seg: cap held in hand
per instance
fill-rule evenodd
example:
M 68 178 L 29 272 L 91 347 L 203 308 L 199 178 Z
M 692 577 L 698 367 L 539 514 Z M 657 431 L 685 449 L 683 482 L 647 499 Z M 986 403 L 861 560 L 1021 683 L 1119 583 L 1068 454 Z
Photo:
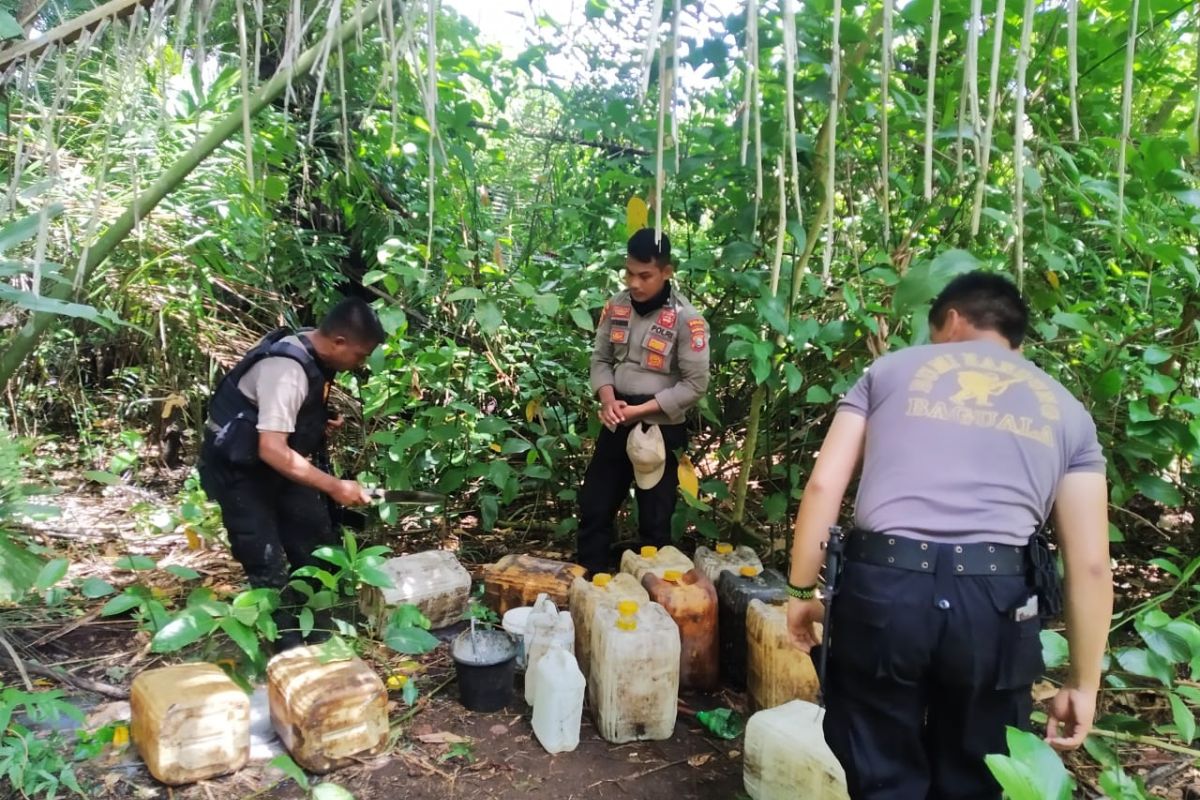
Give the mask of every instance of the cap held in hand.
M 635 481 L 639 489 L 648 490 L 657 485 L 663 477 L 666 459 L 666 452 L 662 432 L 657 425 L 644 426 L 640 424 L 634 424 L 628 436 L 626 450 L 634 471 Z

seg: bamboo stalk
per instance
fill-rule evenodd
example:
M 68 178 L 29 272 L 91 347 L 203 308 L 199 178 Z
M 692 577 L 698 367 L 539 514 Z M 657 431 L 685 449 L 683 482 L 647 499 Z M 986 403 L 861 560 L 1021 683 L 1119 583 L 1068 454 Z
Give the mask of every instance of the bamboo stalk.
M 1077 53 L 1078 31 L 1078 0 L 1067 0 L 1068 28 L 1068 61 L 1069 83 L 1069 96 L 1072 130 L 1072 140 L 1078 143 L 1080 136 L 1080 129 L 1078 107 L 1078 64 Z
M 678 68 L 678 50 L 681 9 L 681 0 L 674 0 L 671 34 L 669 79 L 670 92 L 669 96 L 671 125 L 672 145 L 675 161 L 675 175 L 679 174 L 681 152 L 676 99 L 675 95 L 676 79 Z
M 655 188 L 654 206 L 655 210 L 655 244 L 660 242 L 662 231 L 662 205 L 663 183 L 665 176 L 663 165 L 663 159 L 665 116 L 666 107 L 668 100 L 668 92 L 666 70 L 666 52 L 664 47 L 659 49 L 659 74 L 660 92 L 657 125 Z
M 978 166 L 980 155 L 980 126 L 981 122 L 978 83 L 978 59 L 982 6 L 982 0 L 972 0 L 969 20 L 967 69 L 968 97 L 970 112 L 974 156 L 976 166 Z
M 834 218 L 836 166 L 836 139 L 841 90 L 840 26 L 842 10 L 842 0 L 834 0 L 832 16 L 832 41 L 830 109 L 828 120 L 829 136 L 825 193 L 827 229 L 823 258 L 822 279 L 824 283 L 829 284 L 831 270 L 834 239 Z
M 890 180 L 889 133 L 888 122 L 891 58 L 893 43 L 893 11 L 892 0 L 883 0 L 882 20 L 883 28 L 883 48 L 881 64 L 881 152 L 882 194 L 881 203 L 884 249 L 889 250 L 891 237 L 890 224 Z
M 428 174 L 428 220 L 426 257 L 425 261 L 427 268 L 432 258 L 436 199 L 436 145 L 437 135 L 436 112 L 437 90 L 437 51 L 436 24 L 438 0 L 428 0 L 426 57 L 427 65 L 427 86 L 425 95 L 426 109 L 426 118 L 429 125 Z
M 1017 58 L 1016 97 L 1016 105 L 1014 125 L 1014 223 L 1015 227 L 1014 258 L 1018 289 L 1023 288 L 1024 261 L 1024 172 L 1025 163 L 1024 148 L 1026 76 L 1028 64 L 1035 0 L 1025 0 L 1020 45 Z
M 248 43 L 243 0 L 236 0 L 236 14 L 239 44 L 239 51 L 241 88 L 243 98 L 249 96 L 248 53 Z M 243 104 L 242 109 L 243 144 L 245 151 L 245 166 L 249 191 L 254 193 L 253 138 L 249 109 L 249 105 Z
M 753 94 L 754 55 L 757 49 L 757 44 L 755 40 L 757 11 L 755 0 L 747 0 L 746 11 L 746 24 L 744 44 L 745 54 L 742 128 L 742 134 L 740 152 L 740 164 L 746 167 L 748 152 L 752 103 L 757 103 L 757 98 Z
M 281 69 L 249 98 L 242 98 L 237 107 L 223 117 L 195 142 L 189 150 L 162 173 L 157 180 L 138 195 L 122 214 L 86 252 L 78 267 L 73 285 L 83 285 L 91 272 L 111 254 L 133 229 L 136 221 L 150 213 L 165 196 L 178 187 L 201 162 L 239 129 L 242 123 L 242 104 L 249 103 L 252 116 L 260 111 L 282 93 L 292 79 L 306 75 L 313 67 L 323 47 L 323 41 L 302 53 L 288 69 Z M 44 332 L 60 317 L 47 313 L 34 313 L 14 336 L 0 358 L 0 386 L 6 384 L 29 353 L 33 351 Z M 363 7 L 354 18 L 338 27 L 330 34 L 344 43 L 354 36 L 358 17 L 366 20 L 377 14 L 382 4 L 393 0 L 374 0 L 368 5 Z M 73 287 L 58 283 L 47 295 L 56 299 L 66 299 L 73 294 Z
M 927 85 L 924 154 L 924 199 L 929 202 L 932 198 L 934 108 L 935 104 L 937 63 L 941 10 L 940 0 L 934 0 L 929 45 L 929 59 Z
M 992 57 L 989 76 L 989 94 L 987 116 L 981 149 L 981 161 L 977 178 L 971 216 L 971 235 L 976 236 L 979 230 L 983 198 L 990 161 L 992 136 L 993 136 L 999 85 L 999 69 L 1003 43 L 1005 0 L 997 0 L 995 15 Z
M 785 71 L 785 93 L 786 101 L 785 149 L 788 154 L 791 168 L 791 183 L 793 195 L 793 204 L 796 210 L 798 220 L 803 223 L 803 212 L 799 187 L 798 160 L 796 149 L 797 128 L 796 124 L 794 86 L 795 78 L 795 62 L 797 58 L 797 46 L 796 42 L 794 0 L 783 0 L 783 28 Z
M 653 0 L 651 15 L 645 40 L 641 68 L 641 73 L 638 97 L 642 100 L 646 96 L 649 86 L 650 69 L 653 63 L 654 56 L 658 48 L 659 31 L 662 19 L 663 0 Z M 662 77 L 660 72 L 660 81 Z
M 1121 133 L 1118 158 L 1118 204 L 1116 226 L 1117 248 L 1122 246 L 1123 225 L 1125 209 L 1124 198 L 1125 194 L 1127 151 L 1130 136 L 1133 83 L 1133 72 L 1137 35 L 1138 0 L 1132 0 L 1130 11 L 1130 23 L 1127 41 L 1122 93 L 1121 124 Z

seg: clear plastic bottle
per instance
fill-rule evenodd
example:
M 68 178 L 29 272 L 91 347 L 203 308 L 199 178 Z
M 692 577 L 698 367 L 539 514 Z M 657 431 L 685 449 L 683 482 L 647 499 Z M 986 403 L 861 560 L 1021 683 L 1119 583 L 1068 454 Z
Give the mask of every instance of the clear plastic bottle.
M 574 624 L 570 614 L 565 611 L 559 611 L 553 602 L 545 595 L 540 595 L 528 620 L 525 635 L 526 668 L 524 687 L 524 695 L 527 703 L 533 705 L 538 677 L 537 665 L 539 661 L 552 647 L 559 646 L 573 651 L 575 636 Z
M 727 571 L 739 574 L 742 568 L 750 567 L 761 573 L 763 566 L 754 550 L 744 545 L 736 547 L 726 542 L 718 542 L 713 549 L 703 546 L 697 547 L 694 559 L 696 568 L 705 574 L 714 584 L 718 583 L 721 573 Z
M 678 627 L 662 607 L 653 601 L 643 605 L 625 599 L 615 608 L 598 607 L 592 633 L 592 675 L 588 690 L 599 734 L 607 741 L 617 744 L 641 740 L 662 740 L 670 738 L 674 732 L 678 700 L 680 645 Z

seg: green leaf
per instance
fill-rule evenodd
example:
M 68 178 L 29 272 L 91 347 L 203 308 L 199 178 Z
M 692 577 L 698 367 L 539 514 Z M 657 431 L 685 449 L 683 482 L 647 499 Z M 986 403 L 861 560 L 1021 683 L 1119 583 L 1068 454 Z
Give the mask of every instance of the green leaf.
M 220 619 L 218 624 L 221 630 L 227 634 L 250 659 L 254 663 L 259 663 L 263 656 L 258 637 L 253 628 L 233 618 Z
M 579 328 L 590 332 L 596 329 L 590 314 L 584 309 L 577 307 L 572 307 L 569 312 L 572 320 Z
M 82 594 L 89 599 L 97 599 L 111 594 L 117 590 L 105 580 L 92 576 L 83 581 L 80 588 Z
M 499 330 L 503 323 L 503 316 L 498 306 L 493 302 L 489 300 L 478 303 L 475 309 L 475 317 L 483 331 L 488 334 L 493 334 Z
M 1123 382 L 1123 371 L 1115 368 L 1106 371 L 1097 378 L 1093 384 L 1093 390 L 1097 400 L 1106 400 L 1116 395 L 1120 392 Z
M 833 398 L 827 389 L 822 386 L 814 385 L 808 388 L 805 397 L 805 402 L 813 404 L 823 404 L 831 402 Z
M 464 287 L 455 291 L 448 296 L 447 301 L 454 302 L 465 300 L 482 300 L 485 296 L 481 290 L 473 287 Z
M 952 249 L 939 254 L 933 261 L 925 261 L 914 264 L 897 285 L 893 297 L 893 305 L 897 311 L 903 313 L 932 300 L 954 276 L 979 268 L 980 263 L 972 254 L 964 250 Z
M 120 476 L 114 474 L 106 471 L 88 470 L 82 473 L 85 478 L 96 483 L 100 483 L 106 485 L 112 485 L 119 484 L 121 480 Z
M 558 296 L 554 294 L 540 294 L 533 299 L 534 306 L 543 314 L 548 317 L 554 317 L 558 312 L 561 302 Z
M 1122 669 L 1140 677 L 1154 678 L 1168 688 L 1174 683 L 1174 672 L 1169 663 L 1155 652 L 1139 648 L 1128 648 L 1118 652 L 1117 660 Z
M 392 588 L 394 585 L 392 578 L 389 574 L 377 566 L 367 563 L 359 565 L 358 570 L 359 577 L 362 582 L 368 585 L 381 588 Z
M 302 636 L 307 637 L 311 632 L 315 624 L 314 612 L 308 606 L 302 608 L 298 614 L 298 623 Z
M 1194 714 L 1177 694 L 1171 692 L 1168 696 L 1171 705 L 1173 721 L 1178 735 L 1185 745 L 1190 745 L 1196 735 L 1196 722 Z
M 1142 381 L 1143 388 L 1148 392 L 1154 395 L 1163 396 L 1169 395 L 1178 388 L 1178 381 L 1173 377 L 1156 372 L 1152 372 L 1143 376 Z
M 1035 734 L 1009 726 L 1006 730 L 1006 737 L 1011 756 L 1029 768 L 1031 775 L 1036 776 L 1040 796 L 1052 800 L 1071 800 L 1075 786 L 1075 782 L 1064 766 L 1060 757 L 1043 738 Z
M 789 394 L 794 394 L 800 389 L 803 384 L 803 375 L 796 366 L 789 361 L 784 364 L 784 370 L 786 378 L 787 390 Z
M 400 627 L 411 626 L 429 630 L 431 626 L 431 622 L 422 612 L 419 607 L 411 603 L 405 603 L 396 607 L 388 618 L 388 625 Z
M 293 571 L 292 575 L 296 577 L 306 578 L 313 578 L 317 580 L 329 590 L 336 590 L 338 585 L 338 580 L 334 575 L 323 569 L 312 566 L 304 566 Z
M 1084 744 L 1085 749 L 1102 767 L 1111 768 L 1119 765 L 1119 757 L 1113 749 L 1104 738 L 1093 734 L 1086 737 Z
M 197 571 L 188 567 L 180 565 L 169 565 L 163 569 L 169 573 L 184 580 L 194 580 L 200 578 L 201 574 Z
M 413 626 L 396 625 L 388 624 L 383 634 L 383 642 L 389 647 L 397 652 L 408 655 L 417 655 L 429 652 L 438 646 L 439 640 L 426 630 Z
M 355 800 L 354 795 L 350 792 L 341 786 L 330 782 L 323 782 L 313 787 L 312 792 L 312 800 Z
M 1043 800 L 1043 796 L 1037 787 L 1035 780 L 1027 767 L 1011 757 L 995 754 L 985 755 L 985 763 L 993 776 L 1003 789 L 1004 795 L 1009 800 Z
M 274 202 L 282 200 L 287 195 L 287 182 L 285 178 L 279 175 L 268 175 L 263 183 L 264 197 L 268 200 Z
M 118 615 L 126 612 L 141 605 L 143 598 L 136 595 L 127 591 L 109 600 L 101 609 L 100 615 L 104 617 Z
M 307 789 L 309 784 L 309 779 L 304 771 L 290 756 L 285 753 L 278 756 L 271 761 L 268 766 L 282 771 L 285 775 L 293 780 L 301 787 Z
M 348 569 L 352 566 L 350 560 L 342 549 L 328 546 L 322 546 L 313 551 L 312 555 L 325 561 L 333 564 L 342 569 Z
M 498 498 L 493 495 L 485 495 L 480 499 L 481 523 L 484 531 L 489 531 L 493 530 L 499 513 L 498 506 Z
M 1069 645 L 1067 639 L 1056 631 L 1048 630 L 1041 630 L 1040 635 L 1044 663 L 1047 669 L 1054 669 L 1067 663 L 1069 659 Z
M 39 572 L 34 582 L 33 588 L 37 591 L 44 591 L 55 585 L 65 576 L 69 566 L 69 561 L 64 558 L 56 558 L 47 562 Z
M 1051 320 L 1055 324 L 1081 333 L 1096 334 L 1095 328 L 1091 322 L 1081 314 L 1065 312 L 1059 312 L 1054 314 Z
M 1098 781 L 1105 797 L 1114 800 L 1150 800 L 1151 796 L 1147 794 L 1141 781 L 1130 776 L 1118 766 L 1113 766 L 1101 773 Z
M 123 570 L 138 571 L 144 571 L 156 569 L 156 562 L 152 559 L 143 555 L 128 555 L 117 558 L 114 564 L 114 568 Z
M 17 221 L 0 228 L 0 254 L 33 237 L 38 231 L 44 217 L 47 222 L 61 214 L 65 207 L 60 203 L 54 203 Z M 4 35 L 4 20 L 3 15 L 7 15 L 16 29 L 15 37 L 24 37 L 23 32 L 9 13 L 0 11 L 0 38 L 12 38 Z
M 1182 498 L 1178 489 L 1172 484 L 1159 476 L 1143 473 L 1134 477 L 1133 482 L 1138 491 L 1146 497 L 1167 507 L 1177 507 L 1183 504 Z
M 406 705 L 411 706 L 415 703 L 418 697 L 418 691 L 415 679 L 411 678 L 404 684 L 401 695 Z
M 211 632 L 216 627 L 216 620 L 199 609 L 188 609 L 182 612 L 156 633 L 151 641 L 151 651 L 156 653 L 175 652 L 199 640 Z
M 1144 350 L 1142 356 L 1143 361 L 1150 365 L 1157 365 L 1166 362 L 1172 358 L 1172 353 L 1168 350 L 1157 345 L 1149 345 Z

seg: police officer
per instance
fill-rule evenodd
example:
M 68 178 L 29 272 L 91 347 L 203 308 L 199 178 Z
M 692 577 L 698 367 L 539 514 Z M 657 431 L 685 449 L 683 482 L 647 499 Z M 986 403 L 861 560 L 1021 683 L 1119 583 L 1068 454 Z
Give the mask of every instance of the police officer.
M 601 428 L 580 494 L 580 525 L 578 535 L 578 561 L 592 573 L 604 571 L 610 566 L 613 520 L 634 479 L 634 468 L 626 444 L 635 425 L 642 431 L 656 424 L 661 432 L 663 458 L 659 466 L 638 464 L 636 496 L 638 504 L 639 533 L 642 544 L 660 546 L 669 543 L 678 482 L 676 451 L 686 446 L 685 414 L 706 394 L 709 378 L 709 331 L 700 313 L 670 286 L 672 270 L 669 238 L 649 228 L 638 231 L 628 239 L 625 278 L 628 289 L 611 298 L 602 313 L 591 358 L 590 382 L 599 399 Z
M 1051 703 L 1045 739 L 1058 749 L 1080 745 L 1092 724 L 1113 600 L 1107 541 L 1105 464 L 1090 415 L 1060 384 L 1020 354 L 1029 311 L 1014 285 L 1000 275 L 974 272 L 954 278 L 935 300 L 929 313 L 932 345 L 913 347 L 879 358 L 841 401 L 806 487 L 795 525 L 788 613 L 791 635 L 805 651 L 817 644 L 813 622 L 821 620 L 822 604 L 814 598 L 823 545 L 861 457 L 862 470 L 840 586 L 833 600 L 824 728 L 828 744 L 845 768 L 850 794 L 855 800 L 898 800 L 1001 797 L 983 756 L 1007 752 L 1005 725 L 1030 728 L 1031 685 L 1042 673 L 1039 617 L 1056 598 L 1057 582 L 1046 580 L 1047 552 L 1035 534 L 1051 513 L 1065 565 L 1065 614 L 1071 661 L 1068 679 Z
M 345 298 L 328 313 L 317 329 L 292 335 L 286 328 L 273 332 L 252 348 L 221 381 L 213 394 L 199 464 L 200 481 L 207 494 L 220 505 L 233 556 L 240 562 L 252 587 L 285 588 L 290 569 L 318 563 L 311 554 L 320 546 L 337 544 L 325 496 L 346 507 L 369 503 L 370 497 L 356 481 L 339 479 L 313 465 L 313 460 L 322 449 L 328 431 L 341 425 L 341 418 L 330 418 L 327 402 L 335 372 L 359 368 L 386 336 L 372 308 L 360 298 Z M 280 634 L 275 644 L 278 651 L 303 643 L 295 614 L 286 607 L 274 615 Z M 327 637 L 327 621 L 310 635 L 310 642 Z M 294 592 L 286 592 L 285 602 L 294 601 Z

